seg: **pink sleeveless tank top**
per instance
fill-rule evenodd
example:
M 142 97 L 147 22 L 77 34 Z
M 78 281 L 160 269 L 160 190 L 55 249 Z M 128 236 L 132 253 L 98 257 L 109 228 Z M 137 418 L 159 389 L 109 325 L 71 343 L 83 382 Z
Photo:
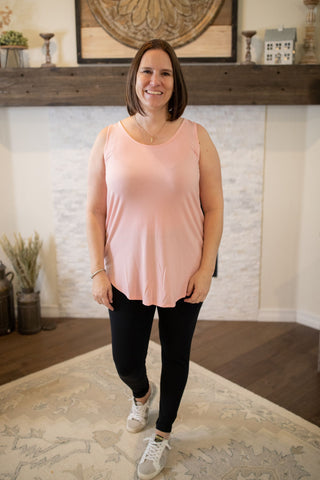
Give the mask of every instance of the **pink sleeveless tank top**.
M 200 150 L 196 124 L 184 118 L 179 128 L 172 138 L 160 145 L 144 145 L 134 140 L 126 131 L 120 122 L 109 127 L 104 152 L 107 192 L 106 241 L 105 250 L 106 265 L 111 283 L 131 300 L 142 300 L 143 304 L 165 307 L 174 307 L 177 301 L 185 296 L 189 279 L 199 267 L 201 259 L 203 240 L 203 213 L 201 207 L 199 191 L 199 160 Z

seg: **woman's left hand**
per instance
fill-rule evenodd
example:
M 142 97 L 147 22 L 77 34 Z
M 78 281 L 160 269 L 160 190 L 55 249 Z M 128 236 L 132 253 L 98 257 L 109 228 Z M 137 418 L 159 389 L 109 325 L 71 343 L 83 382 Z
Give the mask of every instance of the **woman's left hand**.
M 209 291 L 211 283 L 212 275 L 202 271 L 198 270 L 189 280 L 186 294 L 185 302 L 192 303 L 199 303 L 204 301 Z

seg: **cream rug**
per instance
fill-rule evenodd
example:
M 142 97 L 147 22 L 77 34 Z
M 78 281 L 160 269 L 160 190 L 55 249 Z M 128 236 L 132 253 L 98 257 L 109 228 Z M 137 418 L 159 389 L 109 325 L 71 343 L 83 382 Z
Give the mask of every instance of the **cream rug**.
M 126 431 L 125 422 L 130 406 L 128 399 L 129 393 L 118 378 L 112 361 L 111 347 L 107 346 L 0 387 L 0 480 L 136 480 L 136 465 L 144 449 L 143 439 L 149 436 L 157 416 L 158 398 L 154 401 L 148 428 L 139 434 L 131 434 Z M 320 480 L 320 429 L 302 419 L 191 362 L 189 380 L 175 425 L 168 465 L 156 479 L 161 480 Z M 148 365 L 150 378 L 158 383 L 160 368 L 160 347 L 151 341 L 149 350 Z

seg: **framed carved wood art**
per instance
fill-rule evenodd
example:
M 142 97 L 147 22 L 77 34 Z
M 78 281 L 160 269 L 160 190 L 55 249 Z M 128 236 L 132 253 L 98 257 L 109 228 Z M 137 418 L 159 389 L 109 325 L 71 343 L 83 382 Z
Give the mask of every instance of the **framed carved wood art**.
M 137 49 L 146 41 L 152 38 L 161 38 L 167 40 L 175 49 L 180 60 L 188 62 L 236 62 L 237 12 L 237 0 L 76 0 L 76 22 L 78 63 L 117 63 L 129 62 L 135 54 Z

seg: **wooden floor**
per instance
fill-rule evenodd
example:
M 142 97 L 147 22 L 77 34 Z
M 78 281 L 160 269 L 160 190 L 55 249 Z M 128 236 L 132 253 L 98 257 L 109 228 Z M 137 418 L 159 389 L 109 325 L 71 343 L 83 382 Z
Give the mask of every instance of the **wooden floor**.
M 298 324 L 284 323 L 198 321 L 192 349 L 192 360 L 210 370 L 264 397 L 315 424 L 320 426 L 320 376 L 317 372 L 317 358 L 319 335 L 318 331 Z M 99 319 L 69 319 L 57 319 L 57 329 L 50 331 L 42 331 L 38 334 L 26 336 L 15 332 L 0 338 L 0 385 L 10 381 L 110 343 L 110 330 L 108 321 Z M 151 338 L 158 343 L 157 321 L 155 320 Z

